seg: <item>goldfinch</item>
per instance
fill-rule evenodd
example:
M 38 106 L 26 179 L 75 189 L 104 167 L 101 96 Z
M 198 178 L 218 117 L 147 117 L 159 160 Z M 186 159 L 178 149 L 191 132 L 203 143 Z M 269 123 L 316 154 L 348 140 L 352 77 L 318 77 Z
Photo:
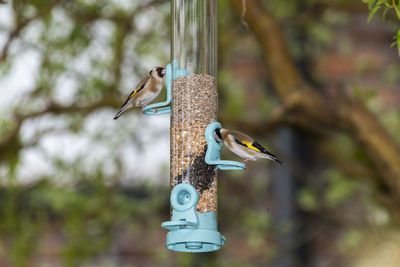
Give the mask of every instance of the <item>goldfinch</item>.
M 217 142 L 222 142 L 234 153 L 240 157 L 244 158 L 243 162 L 250 160 L 256 160 L 260 158 L 266 158 L 277 162 L 283 164 L 280 160 L 276 158 L 276 156 L 269 152 L 258 143 L 254 139 L 243 133 L 236 131 L 229 130 L 227 129 L 219 128 L 214 131 L 214 136 Z
M 159 95 L 162 89 L 163 85 L 163 78 L 165 74 L 165 69 L 161 67 L 154 67 L 146 77 L 139 82 L 135 88 L 128 97 L 125 102 L 121 107 L 117 114 L 115 115 L 114 120 L 118 119 L 126 110 L 130 108 L 139 106 L 142 108 L 149 104 L 149 103 Z

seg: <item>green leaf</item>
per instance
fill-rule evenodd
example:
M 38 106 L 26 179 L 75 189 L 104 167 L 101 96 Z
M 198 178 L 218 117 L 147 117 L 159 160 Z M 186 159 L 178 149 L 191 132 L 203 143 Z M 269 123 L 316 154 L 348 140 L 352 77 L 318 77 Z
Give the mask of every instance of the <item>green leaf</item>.
M 370 13 L 367 20 L 368 24 L 372 19 L 375 14 L 376 14 L 379 9 L 379 6 L 374 6 L 370 11 Z
M 382 20 L 385 20 L 386 16 L 387 13 L 390 8 L 391 7 L 387 7 L 387 5 L 384 9 L 384 11 L 382 13 Z
M 400 29 L 399 29 L 396 36 L 396 40 L 398 52 L 399 58 L 400 56 Z

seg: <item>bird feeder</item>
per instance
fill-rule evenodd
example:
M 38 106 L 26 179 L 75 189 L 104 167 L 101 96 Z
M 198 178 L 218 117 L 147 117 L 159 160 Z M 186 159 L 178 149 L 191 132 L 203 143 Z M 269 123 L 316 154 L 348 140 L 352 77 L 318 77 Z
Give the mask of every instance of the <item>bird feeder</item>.
M 172 86 L 171 117 L 171 174 L 170 182 L 173 189 L 171 193 L 172 217 L 171 221 L 163 223 L 163 227 L 171 230 L 167 235 L 167 248 L 177 251 L 194 252 L 205 252 L 219 249 L 224 244 L 224 238 L 217 230 L 216 212 L 217 208 L 217 174 L 215 166 L 209 165 L 204 161 L 207 150 L 207 143 L 204 137 L 206 127 L 216 119 L 217 111 L 217 95 L 216 78 L 217 66 L 216 62 L 217 20 L 217 0 L 171 0 L 172 22 L 171 56 L 173 64 L 172 73 L 174 78 Z M 174 73 L 180 69 L 187 70 L 187 75 L 179 76 Z
M 166 107 L 162 112 L 171 112 L 171 144 L 170 173 L 172 217 L 171 221 L 165 222 L 161 226 L 171 231 L 167 233 L 166 247 L 174 251 L 191 252 L 206 252 L 220 249 L 225 242 L 225 238 L 217 231 L 217 169 L 243 169 L 245 164 L 229 161 L 220 161 L 220 155 L 221 145 L 216 142 L 213 135 L 215 128 L 222 126 L 216 121 L 218 100 L 217 89 L 217 0 L 171 0 L 172 22 L 171 55 L 172 61 L 166 68 L 167 101 L 171 99 L 170 110 Z M 158 104 L 145 110 L 145 114 L 153 114 L 155 110 L 150 110 Z

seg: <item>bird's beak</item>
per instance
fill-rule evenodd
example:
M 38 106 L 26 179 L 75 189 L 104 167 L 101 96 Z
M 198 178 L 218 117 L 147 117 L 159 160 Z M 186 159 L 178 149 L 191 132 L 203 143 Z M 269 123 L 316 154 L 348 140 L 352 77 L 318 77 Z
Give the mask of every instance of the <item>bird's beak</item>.
M 162 69 L 161 74 L 164 75 L 165 75 L 166 71 L 165 69 Z

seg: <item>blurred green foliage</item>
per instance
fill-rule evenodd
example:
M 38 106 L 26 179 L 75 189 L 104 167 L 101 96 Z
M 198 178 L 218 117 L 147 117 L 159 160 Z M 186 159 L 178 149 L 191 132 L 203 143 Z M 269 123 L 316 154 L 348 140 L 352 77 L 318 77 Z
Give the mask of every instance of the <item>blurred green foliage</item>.
M 126 225 L 135 232 L 140 232 L 144 224 L 154 221 L 154 217 L 160 209 L 166 207 L 168 196 L 168 190 L 156 190 L 152 185 L 149 189 L 143 186 L 130 193 L 119 192 L 119 188 L 107 186 L 102 178 L 89 181 L 81 181 L 73 187 L 64 188 L 44 180 L 31 188 L 16 187 L 1 191 L 1 202 L 0 212 L 3 219 L 0 223 L 0 230 L 3 239 L 11 240 L 10 261 L 11 266 L 24 266 L 28 263 L 30 258 L 39 249 L 53 249 L 50 244 L 46 244 L 46 236 L 53 235 L 59 238 L 58 243 L 63 255 L 64 266 L 75 266 L 87 259 L 107 250 L 118 227 Z
M 363 0 L 363 2 L 368 4 L 368 7 L 370 11 L 369 17 L 368 18 L 368 22 L 379 12 L 383 13 L 382 14 L 382 19 L 385 19 L 389 11 L 393 11 L 398 19 L 400 20 L 400 2 L 396 3 L 396 1 L 394 0 Z M 398 29 L 396 35 L 394 36 L 395 42 L 392 43 L 393 46 L 397 46 L 399 55 L 400 58 L 400 29 Z

